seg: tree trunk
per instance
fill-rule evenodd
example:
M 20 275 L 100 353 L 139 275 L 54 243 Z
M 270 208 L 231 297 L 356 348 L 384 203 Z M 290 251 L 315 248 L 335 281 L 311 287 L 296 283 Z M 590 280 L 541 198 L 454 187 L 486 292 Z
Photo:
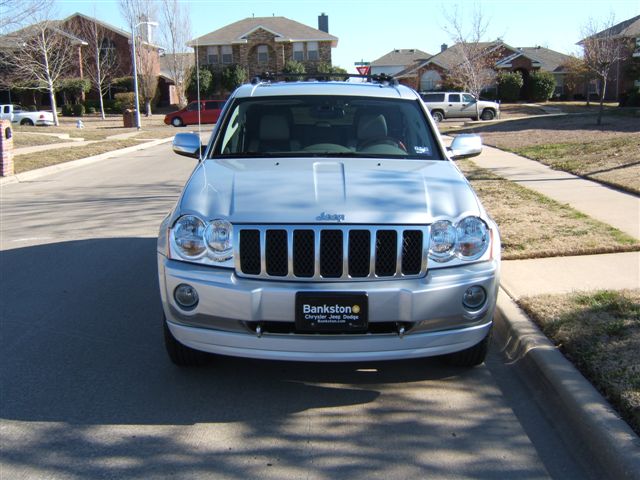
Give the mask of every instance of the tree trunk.
M 99 90 L 99 101 L 100 107 L 101 119 L 104 120 L 106 119 L 104 108 L 103 95 L 102 88 L 100 85 Z
M 146 117 L 150 117 L 152 115 L 151 106 L 151 100 L 146 100 L 145 103 L 145 107 L 146 111 L 145 115 Z
M 57 113 L 57 107 L 55 97 L 55 92 L 52 84 L 50 82 L 49 87 L 49 93 L 50 103 L 52 111 L 54 123 L 55 126 L 59 126 L 59 121 Z
M 597 120 L 597 125 L 601 126 L 602 122 L 603 106 L 607 83 L 606 76 L 602 82 L 602 86 L 600 96 L 600 101 Z

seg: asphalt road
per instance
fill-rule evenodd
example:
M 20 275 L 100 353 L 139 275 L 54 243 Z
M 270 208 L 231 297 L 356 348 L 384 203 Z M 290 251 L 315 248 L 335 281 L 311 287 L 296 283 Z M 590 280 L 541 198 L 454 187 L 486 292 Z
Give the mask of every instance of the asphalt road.
M 436 359 L 368 364 L 305 364 L 219 358 L 205 368 L 181 369 L 172 365 L 164 353 L 161 329 L 161 310 L 156 280 L 155 237 L 159 223 L 174 201 L 195 162 L 172 154 L 167 144 L 131 155 L 73 169 L 30 182 L 0 186 L 0 475 L 1 479 L 40 478 L 216 478 L 403 479 L 432 478 L 590 478 L 563 444 L 552 424 L 494 346 L 485 365 L 471 370 L 448 367 Z

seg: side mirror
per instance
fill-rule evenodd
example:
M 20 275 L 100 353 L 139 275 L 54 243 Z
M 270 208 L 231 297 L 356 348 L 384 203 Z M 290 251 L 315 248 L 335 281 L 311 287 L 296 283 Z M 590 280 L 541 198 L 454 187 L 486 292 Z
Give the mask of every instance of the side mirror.
M 448 149 L 450 151 L 452 160 L 456 160 L 478 156 L 482 151 L 482 140 L 479 135 L 471 134 L 461 134 L 456 136 Z
M 200 159 L 201 143 L 199 135 L 195 133 L 179 133 L 176 134 L 172 143 L 173 151 L 177 154 L 193 158 Z

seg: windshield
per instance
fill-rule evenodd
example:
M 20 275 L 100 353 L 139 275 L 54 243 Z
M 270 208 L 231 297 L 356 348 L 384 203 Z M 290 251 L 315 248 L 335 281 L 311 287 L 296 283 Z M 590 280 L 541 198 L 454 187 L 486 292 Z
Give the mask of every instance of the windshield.
M 216 158 L 245 156 L 258 157 L 287 156 L 337 156 L 436 159 L 442 159 L 433 134 L 418 100 L 387 99 L 383 98 L 311 95 L 307 96 L 286 96 L 236 99 L 226 115 L 211 156 Z

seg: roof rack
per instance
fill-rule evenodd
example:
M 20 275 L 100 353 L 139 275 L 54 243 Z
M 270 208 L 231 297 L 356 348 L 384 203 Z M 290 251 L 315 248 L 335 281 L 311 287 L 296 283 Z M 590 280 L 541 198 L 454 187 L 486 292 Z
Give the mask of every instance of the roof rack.
M 383 85 L 396 86 L 399 84 L 397 79 L 387 74 L 379 74 L 367 75 L 343 73 L 297 73 L 275 72 L 264 72 L 260 75 L 254 77 L 250 80 L 252 85 L 277 81 L 333 81 L 346 81 L 350 78 L 360 78 L 365 79 L 369 82 Z

